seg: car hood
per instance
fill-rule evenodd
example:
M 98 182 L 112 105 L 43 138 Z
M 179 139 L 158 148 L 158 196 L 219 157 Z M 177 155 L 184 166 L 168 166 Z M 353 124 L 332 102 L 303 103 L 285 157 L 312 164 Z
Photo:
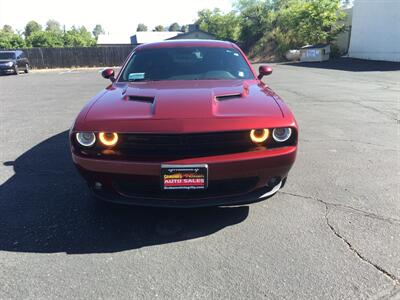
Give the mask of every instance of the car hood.
M 16 60 L 10 59 L 0 59 L 0 63 L 16 62 L 14 61 Z
M 162 81 L 127 83 L 116 83 L 112 85 L 92 104 L 85 117 L 85 125 L 93 130 L 137 131 L 158 131 L 162 128 L 174 131 L 180 131 L 184 128 L 194 131 L 200 131 L 208 126 L 220 128 L 224 119 L 226 124 L 234 122 L 239 127 L 247 126 L 245 120 L 262 120 L 265 124 L 265 120 L 279 120 L 283 118 L 283 114 L 271 91 L 254 79 L 241 81 L 233 80 L 206 81 Z

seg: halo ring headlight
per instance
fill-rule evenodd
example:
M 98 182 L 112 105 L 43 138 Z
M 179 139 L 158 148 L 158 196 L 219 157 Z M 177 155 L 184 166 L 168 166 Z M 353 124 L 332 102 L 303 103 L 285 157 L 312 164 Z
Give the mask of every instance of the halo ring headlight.
M 90 147 L 94 145 L 96 141 L 96 137 L 94 133 L 92 132 L 77 132 L 75 136 L 78 143 L 82 146 L 86 147 Z
M 273 129 L 272 135 L 274 140 L 277 142 L 283 142 L 287 141 L 290 137 L 292 133 L 292 129 L 288 127 L 284 128 L 277 128 Z
M 252 131 L 251 129 L 250 136 L 251 140 L 255 143 L 261 143 L 265 142 L 268 138 L 269 134 L 269 130 L 267 129 L 253 129 Z
M 111 133 L 101 132 L 99 134 L 99 139 L 102 144 L 110 147 L 116 145 L 116 144 L 118 141 L 118 134 L 114 132 Z

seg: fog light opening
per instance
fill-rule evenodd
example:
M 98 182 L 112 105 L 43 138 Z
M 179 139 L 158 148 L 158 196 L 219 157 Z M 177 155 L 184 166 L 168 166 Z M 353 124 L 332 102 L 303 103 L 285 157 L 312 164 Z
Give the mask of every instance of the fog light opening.
M 267 129 L 252 129 L 250 133 L 251 140 L 255 143 L 261 143 L 265 142 L 268 138 L 269 134 L 269 130 Z
M 97 190 L 101 190 L 103 186 L 101 182 L 95 182 L 94 185 L 94 189 Z
M 281 182 L 281 177 L 273 177 L 269 179 L 267 185 L 269 185 L 267 186 L 272 188 L 274 187 Z

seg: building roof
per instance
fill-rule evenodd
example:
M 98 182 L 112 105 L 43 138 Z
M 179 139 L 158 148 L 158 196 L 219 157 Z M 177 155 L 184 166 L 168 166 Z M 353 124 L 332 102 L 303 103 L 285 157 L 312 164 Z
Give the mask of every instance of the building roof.
M 125 35 L 116 35 L 100 34 L 98 37 L 97 43 L 98 45 L 115 44 L 130 45 L 131 43 L 129 36 Z
M 158 32 L 154 32 L 150 31 L 152 32 L 137 32 L 133 35 L 130 38 L 132 44 L 140 44 L 156 42 L 162 41 L 171 38 L 184 33 L 179 31 L 177 32 L 166 31 Z

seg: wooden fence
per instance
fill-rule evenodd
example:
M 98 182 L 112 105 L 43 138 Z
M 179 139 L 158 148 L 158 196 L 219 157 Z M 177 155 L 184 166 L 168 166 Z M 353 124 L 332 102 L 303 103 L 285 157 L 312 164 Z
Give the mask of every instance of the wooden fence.
M 137 45 L 128 45 L 126 46 L 94 47 L 59 48 L 37 48 L 23 49 L 27 56 L 33 69 L 60 68 L 85 67 L 94 67 L 117 66 L 121 65 L 129 54 Z

